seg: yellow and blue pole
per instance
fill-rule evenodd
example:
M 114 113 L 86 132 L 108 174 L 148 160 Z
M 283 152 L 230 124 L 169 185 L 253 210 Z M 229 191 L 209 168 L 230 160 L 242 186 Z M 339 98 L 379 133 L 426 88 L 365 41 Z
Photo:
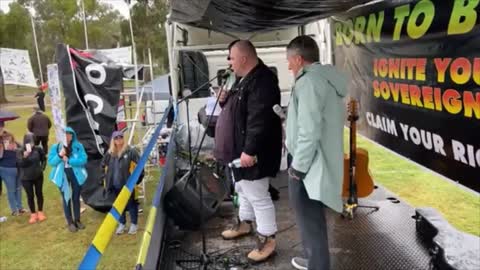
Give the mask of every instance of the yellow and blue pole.
M 122 189 L 120 193 L 117 197 L 110 211 L 105 218 L 94 238 L 78 268 L 80 270 L 92 270 L 96 268 L 110 241 L 121 216 L 126 206 L 128 201 L 145 165 L 152 150 L 155 145 L 160 133 L 161 128 L 164 124 L 169 111 L 172 105 L 170 105 L 166 110 L 160 122 L 150 140 L 134 170 L 128 179 L 126 184 Z

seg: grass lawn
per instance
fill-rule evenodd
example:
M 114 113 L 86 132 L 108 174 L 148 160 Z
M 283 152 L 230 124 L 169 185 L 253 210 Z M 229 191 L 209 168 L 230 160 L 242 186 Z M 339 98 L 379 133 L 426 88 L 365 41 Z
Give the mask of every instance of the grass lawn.
M 375 182 L 385 187 L 389 190 L 398 195 L 399 199 L 404 201 L 414 207 L 433 207 L 440 211 L 449 222 L 458 229 L 480 236 L 480 196 L 464 189 L 452 182 L 444 179 L 410 161 L 393 154 L 381 147 L 359 136 L 357 145 L 368 150 L 370 159 L 369 164 L 370 169 Z M 348 148 L 348 129 L 344 131 L 345 147 Z
M 53 183 L 48 180 L 49 169 L 46 170 L 44 180 L 44 210 L 48 218 L 45 222 L 32 225 L 28 224 L 28 215 L 17 217 L 11 217 L 7 200 L 5 185 L 3 189 L 3 193 L 0 197 L 0 216 L 8 216 L 8 221 L 0 224 L 0 269 L 76 269 L 104 218 L 106 215 L 89 208 L 82 215 L 82 221 L 86 226 L 86 230 L 75 233 L 71 233 L 66 229 L 60 193 Z M 114 236 L 102 259 L 98 269 L 132 269 L 135 264 L 139 248 L 143 235 L 143 231 L 151 202 L 158 180 L 159 173 L 157 172 L 152 179 L 146 183 L 147 197 L 147 207 L 143 206 L 145 212 L 139 215 L 139 233 L 134 236 L 125 235 L 119 236 Z M 27 129 L 26 122 L 32 111 L 30 108 L 9 108 L 8 110 L 15 111 L 21 116 L 18 120 L 6 122 L 6 129 L 14 133 L 20 142 Z M 28 209 L 25 193 L 23 191 L 23 206 Z M 53 128 L 50 135 L 50 143 L 54 143 Z M 130 220 L 127 213 L 127 222 Z
M 34 88 L 22 86 L 6 85 L 5 86 L 7 100 L 9 103 L 22 104 L 36 104 L 36 100 L 34 97 L 38 89 Z M 45 100 L 48 104 L 49 102 L 49 98 L 47 94 Z M 0 107 L 3 106 L 8 106 L 12 104 L 2 104 Z

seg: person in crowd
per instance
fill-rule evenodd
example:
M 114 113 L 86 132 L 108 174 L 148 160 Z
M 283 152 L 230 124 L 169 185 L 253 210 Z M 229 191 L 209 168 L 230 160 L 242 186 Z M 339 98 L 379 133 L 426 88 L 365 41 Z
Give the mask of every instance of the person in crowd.
M 38 108 L 34 108 L 34 113 L 28 120 L 28 131 L 34 134 L 35 145 L 37 146 L 41 143 L 45 153 L 48 153 L 48 140 L 49 130 L 52 125 L 50 119 L 43 113 L 41 109 Z
M 231 111 L 230 115 L 233 125 L 229 125 L 228 129 L 224 130 L 225 136 L 233 137 L 233 158 L 240 158 L 240 168 L 234 169 L 234 173 L 236 182 L 235 186 L 239 199 L 239 223 L 232 228 L 222 232 L 222 237 L 227 240 L 234 239 L 252 233 L 252 222 L 256 219 L 257 227 L 257 247 L 247 255 L 249 260 L 255 262 L 261 262 L 266 260 L 274 253 L 276 246 L 275 235 L 277 228 L 274 205 L 268 191 L 270 178 L 275 177 L 279 170 L 282 150 L 282 128 L 280 118 L 273 112 L 272 107 L 280 102 L 280 92 L 278 78 L 257 56 L 256 50 L 251 42 L 244 40 L 239 40 L 232 46 L 230 54 L 230 63 L 235 74 L 242 79 L 235 85 L 226 98 L 223 111 L 229 106 Z
M 123 133 L 120 131 L 113 131 L 110 147 L 102 162 L 102 166 L 106 171 L 105 177 L 107 189 L 114 192 L 118 196 L 134 168 L 138 162 L 139 158 L 139 153 L 135 148 L 131 147 L 125 142 Z M 128 210 L 130 217 L 130 226 L 127 234 L 136 234 L 138 229 L 138 203 L 135 199 L 135 189 L 133 189 L 132 193 L 127 203 L 125 210 Z M 120 219 L 120 222 L 115 233 L 119 235 L 124 233 L 126 229 L 126 215 L 124 211 Z M 143 171 L 142 173 L 137 183 L 141 182 L 143 177 Z
M 319 49 L 315 40 L 308 36 L 298 36 L 287 45 L 287 55 L 288 65 L 295 78 L 295 82 L 289 105 L 286 129 L 286 145 L 291 158 L 291 162 L 289 170 L 289 197 L 296 214 L 296 218 L 305 252 L 306 258 L 297 257 L 292 259 L 292 265 L 297 269 L 320 270 L 330 269 L 329 253 L 325 210 L 325 206 L 341 213 L 343 208 L 341 195 L 343 178 L 343 142 L 344 108 L 343 99 L 347 92 L 345 75 L 339 72 L 332 65 L 320 65 L 319 60 Z
M 85 183 L 87 176 L 87 172 L 85 168 L 87 161 L 87 155 L 83 146 L 77 139 L 76 134 L 72 128 L 68 127 L 67 126 L 65 135 L 66 137 L 66 145 L 59 143 L 53 145 L 50 150 L 48 156 L 48 163 L 52 168 L 50 175 L 50 178 L 60 190 L 63 200 L 63 208 L 69 231 L 75 232 L 86 228 L 80 221 L 80 200 L 81 186 Z
M 6 131 L 4 131 L 2 135 L 2 140 L 0 143 L 0 178 L 5 182 L 7 190 L 7 195 L 10 208 L 13 216 L 17 216 L 22 214 L 26 212 L 22 205 L 22 198 L 21 183 L 18 177 L 17 173 L 16 154 L 17 150 L 20 146 L 15 140 L 14 135 Z
M 43 174 L 46 164 L 46 159 L 45 154 L 42 148 L 34 145 L 34 136 L 32 133 L 28 133 L 24 136 L 23 145 L 17 152 L 17 164 L 19 171 L 19 177 L 25 190 L 27 195 L 27 199 L 31 214 L 29 222 L 31 225 L 39 221 L 43 221 L 47 218 L 43 212 Z M 35 206 L 35 196 L 37 199 L 37 209 Z
M 48 88 L 48 87 L 47 83 L 43 83 L 38 89 L 38 91 L 34 97 L 37 99 L 37 103 L 40 110 L 44 112 L 46 111 L 45 108 L 45 100 L 44 102 L 45 96 L 45 92 Z

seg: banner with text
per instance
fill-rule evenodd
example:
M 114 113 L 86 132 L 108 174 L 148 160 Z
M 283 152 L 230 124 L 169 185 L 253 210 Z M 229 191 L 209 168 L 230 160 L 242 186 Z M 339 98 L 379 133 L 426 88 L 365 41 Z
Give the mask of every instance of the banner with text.
M 351 96 L 359 101 L 360 113 L 359 129 L 361 134 L 402 155 L 444 176 L 460 183 L 476 191 L 480 191 L 480 71 L 480 0 L 435 1 L 422 0 L 420 1 L 401 1 L 397 4 L 383 2 L 363 8 L 354 10 L 344 16 L 334 17 L 332 21 L 335 49 L 334 61 L 336 66 L 347 73 L 350 78 L 349 88 Z

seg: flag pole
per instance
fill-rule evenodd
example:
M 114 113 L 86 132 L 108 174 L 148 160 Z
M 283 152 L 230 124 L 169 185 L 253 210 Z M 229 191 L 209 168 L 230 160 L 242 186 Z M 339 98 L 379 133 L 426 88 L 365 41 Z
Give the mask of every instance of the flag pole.
M 81 0 L 82 11 L 83 19 L 84 30 L 85 42 L 86 50 L 89 50 L 88 34 L 86 20 L 86 16 L 84 4 L 84 0 Z
M 136 51 L 136 47 L 134 39 L 133 27 L 132 20 L 132 15 L 130 10 L 130 6 L 128 6 L 129 16 L 129 23 L 131 35 L 131 39 L 133 54 L 135 77 L 135 85 L 136 101 L 138 105 L 140 103 L 138 89 L 139 91 L 138 70 L 137 60 Z M 133 135 L 136 124 L 136 122 L 134 121 L 131 128 L 128 142 L 129 146 L 132 143 Z M 138 120 L 138 111 L 139 109 L 137 105 L 136 119 L 133 120 Z M 128 5 L 129 0 L 126 4 Z
M 31 22 L 33 35 L 37 58 L 41 84 L 43 84 L 44 83 L 42 69 L 40 57 L 39 51 L 37 38 L 36 34 L 35 23 L 34 25 L 33 14 L 32 16 L 30 9 L 29 11 Z

